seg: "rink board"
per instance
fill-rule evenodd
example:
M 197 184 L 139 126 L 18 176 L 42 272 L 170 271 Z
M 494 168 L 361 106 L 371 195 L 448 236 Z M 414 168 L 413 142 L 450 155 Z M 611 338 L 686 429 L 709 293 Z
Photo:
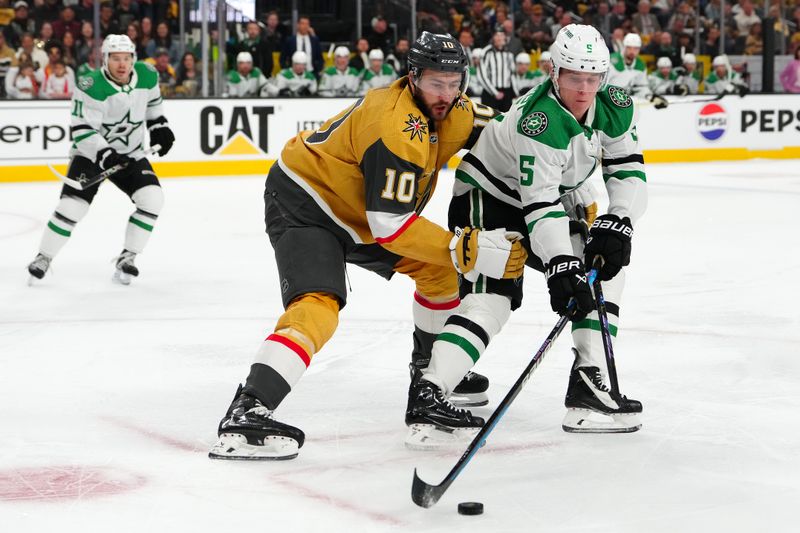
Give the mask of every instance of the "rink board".
M 285 142 L 302 130 L 317 128 L 328 118 L 351 104 L 353 99 L 199 99 L 195 100 L 168 100 L 163 107 L 176 135 L 176 143 L 168 155 L 153 162 L 159 177 L 213 176 L 263 174 L 277 158 Z M 753 95 L 742 98 L 730 95 L 716 102 L 681 103 L 660 111 L 649 105 L 641 107 L 638 131 L 647 163 L 739 160 L 758 158 L 787 159 L 800 157 L 800 95 Z M 55 179 L 45 164 L 50 163 L 61 172 L 65 172 L 70 143 L 68 102 L 40 101 L 30 102 L 8 101 L 0 104 L 0 181 L 34 181 Z

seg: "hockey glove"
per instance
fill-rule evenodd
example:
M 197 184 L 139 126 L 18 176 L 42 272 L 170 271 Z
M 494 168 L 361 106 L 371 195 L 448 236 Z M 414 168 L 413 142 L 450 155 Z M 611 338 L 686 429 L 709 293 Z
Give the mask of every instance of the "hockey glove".
M 606 214 L 597 218 L 590 228 L 589 236 L 584 249 L 584 261 L 586 265 L 593 265 L 596 256 L 601 256 L 604 262 L 598 272 L 599 279 L 606 281 L 611 279 L 617 275 L 623 266 L 627 266 L 630 262 L 631 250 L 631 242 L 633 230 L 629 217 L 620 218 L 611 214 Z
M 158 152 L 159 156 L 163 156 L 167 154 L 173 145 L 175 140 L 175 136 L 169 127 L 167 120 L 163 116 L 147 122 L 148 130 L 150 134 L 150 146 L 160 145 L 160 148 Z
M 559 255 L 551 259 L 547 266 L 546 273 L 547 283 L 550 295 L 551 308 L 560 315 L 566 315 L 573 321 L 579 321 L 585 318 L 594 307 L 593 297 L 588 282 L 584 265 L 577 256 Z M 569 302 L 574 299 L 575 304 L 572 308 L 568 308 Z
M 107 170 L 117 165 L 127 166 L 135 160 L 127 155 L 120 154 L 112 148 L 108 147 L 98 152 L 96 162 L 103 171 Z
M 452 239 L 449 246 L 453 262 L 458 272 L 466 275 L 473 272 L 497 279 L 503 278 L 508 279 L 518 278 L 522 275 L 527 257 L 527 253 L 521 243 L 522 235 L 517 232 L 508 232 L 503 228 L 491 230 L 482 230 L 467 227 L 455 229 L 455 235 Z
M 650 100 L 654 105 L 655 109 L 663 109 L 668 107 L 669 103 L 667 99 L 660 95 L 652 94 Z

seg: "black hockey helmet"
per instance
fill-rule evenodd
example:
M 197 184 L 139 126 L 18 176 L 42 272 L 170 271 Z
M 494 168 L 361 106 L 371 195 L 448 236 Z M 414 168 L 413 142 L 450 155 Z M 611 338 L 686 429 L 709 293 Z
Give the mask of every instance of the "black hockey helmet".
M 455 38 L 448 34 L 436 34 L 424 31 L 412 45 L 408 53 L 408 60 L 409 70 L 413 73 L 415 78 L 419 78 L 423 69 L 428 69 L 445 72 L 462 73 L 462 79 L 465 80 L 469 65 L 469 60 L 461 45 Z

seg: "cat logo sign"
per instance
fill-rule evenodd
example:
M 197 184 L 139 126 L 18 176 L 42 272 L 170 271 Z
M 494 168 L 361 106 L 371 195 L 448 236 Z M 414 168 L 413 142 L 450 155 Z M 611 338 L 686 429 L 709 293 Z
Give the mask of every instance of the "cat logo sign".
M 236 106 L 225 109 L 212 105 L 203 108 L 200 114 L 200 147 L 202 152 L 207 155 L 263 155 L 269 153 L 269 140 L 268 136 L 269 116 L 274 114 L 274 106 Z

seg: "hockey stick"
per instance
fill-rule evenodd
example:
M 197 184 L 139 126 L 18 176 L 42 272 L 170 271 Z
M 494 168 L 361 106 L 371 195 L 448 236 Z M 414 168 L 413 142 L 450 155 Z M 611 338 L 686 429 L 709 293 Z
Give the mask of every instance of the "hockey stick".
M 607 311 L 601 285 L 601 280 L 597 277 L 598 269 L 602 266 L 603 260 L 601 256 L 596 256 L 593 263 L 593 267 L 588 274 L 588 279 L 590 284 L 593 288 L 600 325 L 600 329 L 608 370 L 609 377 L 611 385 L 611 389 L 615 394 L 619 395 L 619 388 L 613 348 L 610 332 L 610 327 L 607 315 Z
M 75 179 L 60 174 L 53 166 L 48 163 L 47 165 L 51 172 L 55 175 L 62 181 L 71 187 L 80 190 L 85 190 L 99 183 L 119 171 L 127 167 L 127 164 L 121 164 L 115 165 L 108 169 L 92 177 L 86 177 L 84 173 Z M 144 151 L 144 157 L 150 157 L 156 154 L 161 149 L 160 145 L 155 145 Z
M 420 479 L 415 468 L 411 494 L 413 502 L 422 508 L 428 508 L 434 505 L 442 496 L 479 449 L 485 444 L 486 439 L 501 419 L 510 405 L 520 392 L 566 325 L 569 321 L 568 316 L 561 316 L 554 327 L 550 332 L 542 345 L 512 387 L 484 425 L 470 443 L 456 464 L 441 482 L 437 485 L 432 485 Z
M 666 109 L 671 106 L 676 105 L 689 104 L 714 102 L 722 99 L 727 93 L 721 93 L 710 97 L 703 97 L 686 99 L 676 100 L 666 100 L 668 105 L 659 109 Z M 653 100 L 646 100 L 637 103 L 637 107 L 655 106 L 656 102 Z

